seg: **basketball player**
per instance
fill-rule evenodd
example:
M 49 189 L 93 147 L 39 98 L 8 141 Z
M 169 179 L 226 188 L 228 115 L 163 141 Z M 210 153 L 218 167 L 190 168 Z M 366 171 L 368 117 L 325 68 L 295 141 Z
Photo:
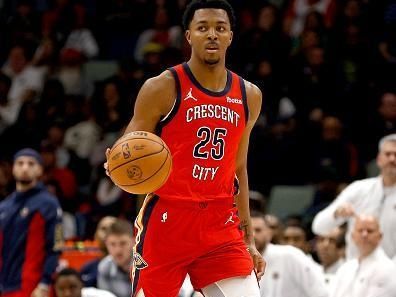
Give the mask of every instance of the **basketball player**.
M 185 36 L 191 47 L 191 57 L 188 62 L 169 69 L 158 76 L 146 81 L 138 94 L 134 115 L 124 133 L 140 130 L 158 133 L 169 147 L 173 157 L 173 169 L 165 185 L 154 193 L 147 196 L 135 224 L 138 233 L 134 250 L 133 285 L 132 297 L 175 297 L 188 273 L 195 289 L 210 297 L 260 297 L 256 274 L 259 279 L 264 273 L 265 262 L 255 247 L 251 226 L 248 201 L 248 180 L 246 166 L 249 136 L 260 111 L 262 98 L 260 89 L 225 68 L 226 49 L 230 46 L 233 36 L 232 27 L 235 21 L 232 7 L 224 0 L 194 0 L 187 6 L 183 19 Z

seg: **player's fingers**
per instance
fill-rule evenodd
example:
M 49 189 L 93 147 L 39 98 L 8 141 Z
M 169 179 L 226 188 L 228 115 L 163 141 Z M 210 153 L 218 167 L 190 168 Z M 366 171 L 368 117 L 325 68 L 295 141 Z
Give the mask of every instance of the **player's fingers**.
M 258 279 L 262 279 L 261 278 L 264 274 L 265 270 L 265 266 L 266 266 L 265 262 L 260 256 L 260 260 L 259 258 L 257 263 L 256 270 L 256 271 Z
M 106 154 L 106 158 L 108 158 L 110 153 L 110 148 L 107 148 L 105 154 Z

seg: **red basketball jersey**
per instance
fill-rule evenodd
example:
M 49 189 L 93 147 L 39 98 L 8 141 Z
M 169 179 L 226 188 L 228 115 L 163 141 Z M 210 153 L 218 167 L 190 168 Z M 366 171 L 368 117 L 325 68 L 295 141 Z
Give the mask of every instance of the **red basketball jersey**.
M 243 79 L 227 69 L 227 81 L 225 89 L 219 93 L 208 90 L 201 86 L 192 73 L 186 62 L 169 69 L 175 78 L 177 91 L 177 97 L 171 112 L 160 122 L 159 133 L 161 137 L 169 147 L 173 158 L 173 169 L 165 185 L 155 192 L 160 197 L 201 201 L 233 197 L 235 193 L 235 172 L 236 158 L 239 145 L 248 117 L 248 112 L 245 85 Z

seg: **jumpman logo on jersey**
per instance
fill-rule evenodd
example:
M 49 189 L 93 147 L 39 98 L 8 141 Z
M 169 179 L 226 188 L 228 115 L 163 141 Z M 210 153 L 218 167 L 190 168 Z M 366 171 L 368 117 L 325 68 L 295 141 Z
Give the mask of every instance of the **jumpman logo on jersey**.
M 226 222 L 225 221 L 225 225 L 228 223 L 235 223 L 234 219 L 233 221 L 233 217 L 234 215 L 232 211 L 230 215 L 230 216 Z
M 191 87 L 187 95 L 184 99 L 185 100 L 189 99 L 193 99 L 194 101 L 198 101 L 197 100 L 192 94 L 192 89 Z

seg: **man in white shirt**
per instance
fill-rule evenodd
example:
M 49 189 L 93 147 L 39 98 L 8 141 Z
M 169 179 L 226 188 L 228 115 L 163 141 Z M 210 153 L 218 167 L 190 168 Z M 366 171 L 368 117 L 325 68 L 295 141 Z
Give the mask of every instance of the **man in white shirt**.
M 57 297 L 116 297 L 115 295 L 109 292 L 104 290 L 100 290 L 92 287 L 90 288 L 83 288 L 83 283 L 79 274 L 76 270 L 69 268 L 65 268 L 58 273 L 55 279 L 54 283 L 54 287 Z
M 396 267 L 390 258 L 388 257 L 380 246 L 380 242 L 382 237 L 378 220 L 374 216 L 368 215 L 362 215 L 357 218 L 353 229 L 352 236 L 358 250 L 358 258 L 354 259 L 348 261 L 340 267 L 332 283 L 330 297 L 396 297 L 396 284 L 394 280 L 396 273 Z
M 325 279 L 326 284 L 329 285 L 340 266 L 345 262 L 345 233 L 342 227 L 336 227 L 326 236 L 320 236 L 320 235 L 315 238 L 315 249 L 324 273 Z
M 267 263 L 266 271 L 263 277 L 260 281 L 260 293 L 262 297 L 327 297 L 328 293 L 325 285 L 323 276 L 304 253 L 298 249 L 294 247 L 286 245 L 278 245 L 270 244 L 272 234 L 271 230 L 266 223 L 264 215 L 253 211 L 251 214 L 255 241 L 257 249 L 261 252 Z
M 351 238 L 351 233 L 355 215 L 362 213 L 371 214 L 379 218 L 379 222 L 383 233 L 383 237 L 381 245 L 388 256 L 392 257 L 396 255 L 396 134 L 391 134 L 381 139 L 379 143 L 379 151 L 377 157 L 377 164 L 381 172 L 378 177 L 365 179 L 354 182 L 344 189 L 338 197 L 326 208 L 317 214 L 313 221 L 312 228 L 313 232 L 318 235 L 326 235 L 334 228 L 347 222 L 348 224 L 346 239 L 346 254 L 347 258 L 352 258 L 357 256 L 357 250 L 355 245 Z

